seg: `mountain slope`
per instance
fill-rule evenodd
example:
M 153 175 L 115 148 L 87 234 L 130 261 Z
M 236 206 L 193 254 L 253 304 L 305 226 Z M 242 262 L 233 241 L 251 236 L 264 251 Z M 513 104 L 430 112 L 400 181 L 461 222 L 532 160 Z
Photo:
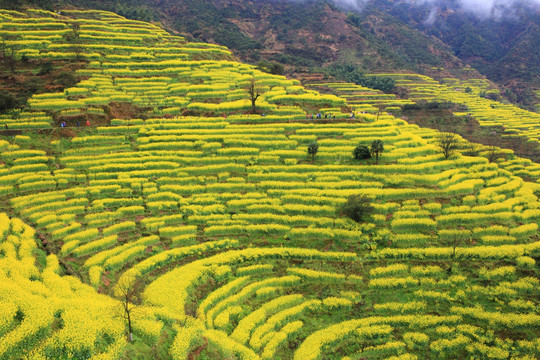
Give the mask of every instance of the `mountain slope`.
M 528 1 L 501 3 L 494 7 L 492 13 L 482 15 L 465 11 L 457 1 L 432 1 L 429 5 L 421 6 L 407 1 L 377 0 L 377 8 L 396 17 L 406 24 L 425 33 L 436 37 L 450 46 L 452 51 L 465 63 L 474 67 L 491 80 L 512 90 L 517 96 L 517 101 L 530 104 L 533 99 L 532 88 L 540 88 L 540 31 L 540 7 L 532 5 Z M 529 89 L 524 91 L 524 87 Z
M 173 26 L 202 40 L 222 43 L 238 51 L 237 54 L 243 59 L 255 61 L 261 57 L 281 62 L 290 66 L 319 66 L 340 60 L 355 62 L 367 70 L 379 70 L 404 69 L 417 70 L 421 65 L 449 67 L 460 67 L 461 63 L 442 42 L 403 25 L 392 16 L 381 12 L 362 15 L 347 14 L 326 1 L 293 2 L 285 0 L 262 1 L 258 0 L 250 2 L 235 0 L 208 0 L 197 2 L 202 10 L 192 11 L 187 8 L 195 8 L 190 0 L 187 0 L 168 14 L 173 18 Z M 160 1 L 160 8 L 171 8 L 170 1 Z M 203 30 L 197 25 L 193 26 L 195 19 L 200 19 L 197 24 L 204 23 Z M 205 21 L 208 13 L 212 14 L 213 21 Z M 239 31 L 240 35 L 230 34 L 229 29 Z
M 374 9 L 368 13 L 358 15 L 342 11 L 328 1 L 314 0 L 301 1 L 277 0 L 268 1 L 214 0 L 152 0 L 146 1 L 132 0 L 110 1 L 73 0 L 69 1 L 50 1 L 50 8 L 66 3 L 77 6 L 118 11 L 126 16 L 159 19 L 172 31 L 178 31 L 194 39 L 222 44 L 232 48 L 242 60 L 257 61 L 263 58 L 281 62 L 291 67 L 320 66 L 339 60 L 356 62 L 368 71 L 400 69 L 418 70 L 423 66 L 458 67 L 462 65 L 445 44 L 435 38 L 408 27 L 391 15 Z
M 528 7 L 526 1 L 497 5 L 491 14 L 480 17 L 464 9 L 458 0 L 446 1 L 413 2 L 402 0 L 385 0 L 368 2 L 359 14 L 337 7 L 329 0 L 249 0 L 151 0 L 147 1 L 137 0 L 50 0 L 46 1 L 28 0 L 16 3 L 4 0 L 0 4 L 13 7 L 28 3 L 52 9 L 62 5 L 71 5 L 115 11 L 132 19 L 161 21 L 170 31 L 178 31 L 193 39 L 221 44 L 230 47 L 241 60 L 255 62 L 263 59 L 280 62 L 291 72 L 304 68 L 314 69 L 336 61 L 355 63 L 367 71 L 409 70 L 440 78 L 451 74 L 431 71 L 432 66 L 451 70 L 470 65 L 492 80 L 512 91 L 505 94 L 513 101 L 529 105 L 534 104 L 534 89 L 540 88 L 539 32 L 540 14 L 538 8 Z

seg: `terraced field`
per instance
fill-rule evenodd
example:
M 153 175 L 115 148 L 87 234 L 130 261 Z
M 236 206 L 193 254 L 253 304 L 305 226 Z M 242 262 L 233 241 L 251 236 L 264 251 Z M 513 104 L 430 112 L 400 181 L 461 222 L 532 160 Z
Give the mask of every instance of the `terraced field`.
M 392 94 L 385 94 L 379 90 L 372 89 L 351 83 L 344 83 L 317 82 L 313 83 L 310 83 L 309 86 L 317 89 L 327 90 L 347 100 L 347 104 L 356 112 L 369 113 L 377 113 L 379 109 L 376 106 L 384 107 L 389 112 L 396 110 L 400 110 L 402 105 L 415 103 L 411 100 L 407 99 L 397 99 L 396 95 Z
M 70 10 L 63 10 L 59 14 L 36 11 L 29 16 L 11 11 L 3 11 L 0 32 L 12 40 L 5 41 L 8 49 L 14 51 L 16 57 L 31 60 L 87 60 L 87 65 L 77 73 L 85 79 L 75 86 L 60 92 L 35 95 L 29 101 L 30 111 L 0 116 L 0 126 L 8 125 L 10 129 L 33 129 L 50 127 L 54 119 L 43 112 L 58 116 L 72 117 L 85 114 L 104 115 L 104 108 L 112 103 L 125 103 L 147 110 L 148 116 L 181 114 L 182 112 L 228 114 L 250 110 L 253 104 L 248 96 L 249 85 L 253 83 L 253 90 L 261 95 L 256 102 L 257 111 L 268 114 L 304 117 L 304 111 L 294 104 L 318 106 L 325 104 L 336 106 L 345 105 L 345 101 L 334 96 L 325 96 L 298 86 L 298 81 L 263 73 L 250 66 L 232 61 L 232 54 L 222 46 L 199 43 L 188 43 L 182 37 L 170 35 L 154 25 L 125 19 L 112 13 Z
M 500 127 L 504 129 L 504 136 L 508 137 L 523 136 L 531 143 L 539 147 L 540 137 L 540 114 L 524 110 L 510 104 L 506 104 L 477 96 L 482 92 L 488 93 L 494 90 L 487 90 L 486 81 L 481 79 L 462 82 L 455 79 L 447 79 L 442 84 L 424 75 L 410 74 L 376 74 L 380 76 L 388 76 L 396 79 L 396 85 L 410 89 L 410 99 L 414 101 L 425 100 L 448 101 L 463 104 L 468 107 L 468 113 L 478 120 L 483 127 Z M 465 91 L 468 87 L 470 92 Z
M 55 97 L 35 96 L 22 114 L 41 114 L 49 125 L 64 111 L 105 111 L 112 102 L 130 102 L 149 109 L 146 119 L 113 119 L 110 126 L 72 129 L 76 136 L 53 138 L 28 131 L 0 140 L 0 200 L 5 213 L 0 214 L 0 359 L 134 359 L 138 358 L 281 359 L 533 359 L 540 356 L 539 259 L 540 184 L 524 180 L 524 159 L 513 158 L 504 166 L 460 153 L 446 160 L 437 145 L 438 132 L 413 125 L 387 114 L 361 113 L 352 121 L 344 99 L 305 90 L 293 80 L 264 74 L 247 65 L 235 63 L 226 49 L 186 43 L 146 24 L 125 20 L 111 13 L 69 11 L 63 15 L 38 13 L 51 23 L 81 22 L 79 38 L 86 20 L 91 23 L 81 54 L 98 53 L 99 63 L 90 62 L 80 73 L 89 77 Z M 350 195 L 368 195 L 374 209 L 367 222 L 357 223 L 339 213 Z M 353 148 L 381 139 L 385 147 L 377 165 L 373 160 L 354 161 Z M 34 12 L 22 14 L 3 11 L 3 30 L 20 23 L 39 23 Z M 262 96 L 256 102 L 266 115 L 247 114 L 252 104 L 247 93 L 253 77 Z M 155 54 L 168 53 L 176 42 L 184 55 L 172 65 L 164 66 Z M 306 112 L 333 109 L 336 120 L 305 120 Z M 150 59 L 125 54 L 143 43 Z M 111 47 L 92 48 L 95 37 L 110 37 Z M 540 175 L 539 164 L 527 163 L 527 179 Z M 28 118 L 8 118 L 11 127 L 31 123 Z M 308 145 L 316 141 L 319 147 L 314 160 L 307 154 Z M 110 35 L 110 24 L 120 24 L 128 30 Z M 39 56 L 44 56 L 62 42 L 53 40 Z M 59 53 L 68 54 L 66 48 L 56 47 Z

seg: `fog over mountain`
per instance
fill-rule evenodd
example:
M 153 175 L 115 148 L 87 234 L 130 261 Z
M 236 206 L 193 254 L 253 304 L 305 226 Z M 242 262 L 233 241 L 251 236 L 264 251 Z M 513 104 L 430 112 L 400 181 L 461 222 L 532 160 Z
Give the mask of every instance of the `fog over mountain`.
M 508 17 L 514 17 L 516 8 L 530 7 L 536 9 L 540 9 L 540 0 L 449 0 L 400 0 L 395 3 L 408 3 L 415 6 L 423 6 L 427 5 L 431 6 L 430 14 L 425 22 L 432 24 L 439 8 L 444 7 L 460 8 L 480 18 L 499 20 Z M 332 0 L 337 6 L 351 10 L 362 11 L 367 4 L 372 4 L 376 5 L 376 0 Z M 295 1 L 303 1 L 301 0 L 292 0 Z

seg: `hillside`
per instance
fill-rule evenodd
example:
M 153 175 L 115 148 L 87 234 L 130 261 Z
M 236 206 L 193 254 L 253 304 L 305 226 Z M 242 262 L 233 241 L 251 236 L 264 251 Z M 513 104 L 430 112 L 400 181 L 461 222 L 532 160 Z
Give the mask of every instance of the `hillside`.
M 2 74 L 35 75 L 44 81 L 54 81 L 38 74 L 44 63 L 54 73 L 73 65 L 76 83 L 32 95 L 22 107 L 0 115 L 0 359 L 378 359 L 535 358 L 540 346 L 540 235 L 540 165 L 504 149 L 475 145 L 454 134 L 451 151 L 441 151 L 441 134 L 393 116 L 423 98 L 461 95 L 477 116 L 487 110 L 479 93 L 490 86 L 486 80 L 469 80 L 470 92 L 456 91 L 458 79 L 446 79 L 447 85 L 418 74 L 385 73 L 409 91 L 409 100 L 354 84 L 326 83 L 316 85 L 341 95 L 326 94 L 301 86 L 298 80 L 263 72 L 255 67 L 235 61 L 229 49 L 219 45 L 189 41 L 150 23 L 128 19 L 108 11 L 63 9 L 57 12 L 29 9 L 21 12 L 0 9 L 0 31 L 10 38 L 4 45 L 13 50 L 13 67 L 2 68 Z M 533 139 L 538 135 L 533 116 L 524 130 L 510 119 L 508 127 Z M 514 107 L 506 112 L 521 116 Z
M 485 13 L 481 16 L 466 11 L 454 1 L 435 1 L 432 7 L 415 6 L 408 2 L 397 2 L 384 0 L 377 2 L 377 8 L 391 14 L 410 26 L 439 39 L 449 46 L 454 54 L 466 64 L 470 65 L 492 80 L 514 92 L 516 97 L 511 100 L 532 105 L 535 101 L 533 90 L 540 88 L 540 59 L 539 55 L 540 45 L 540 8 L 526 1 L 501 3 L 494 6 L 492 14 Z M 427 25 L 425 21 L 433 15 L 432 23 Z
M 134 18 L 159 20 L 173 31 L 177 31 L 199 41 L 212 42 L 228 46 L 243 60 L 254 62 L 264 59 L 279 62 L 287 66 L 289 71 L 305 68 L 314 68 L 327 65 L 338 60 L 353 63 L 369 71 L 376 70 L 406 69 L 415 71 L 426 70 L 432 67 L 461 68 L 463 63 L 453 55 L 449 47 L 434 37 L 425 35 L 401 22 L 393 16 L 374 8 L 368 13 L 358 15 L 342 11 L 330 2 L 324 1 L 299 2 L 283 0 L 245 2 L 238 0 L 208 0 L 198 1 L 190 0 L 176 1 L 160 0 L 149 3 L 135 0 L 128 0 L 117 2 L 101 2 L 85 0 L 69 2 L 76 6 L 114 10 Z M 62 1 L 49 2 L 51 9 Z
M 421 126 L 459 134 L 468 140 L 476 143 L 510 149 L 517 155 L 537 162 L 540 161 L 540 134 L 538 130 L 540 125 L 540 116 L 536 113 L 528 111 L 512 105 L 499 102 L 488 98 L 500 98 L 499 90 L 493 88 L 492 84 L 486 79 L 471 79 L 464 81 L 453 78 L 443 78 L 440 82 L 424 75 L 396 72 L 388 73 L 368 74 L 368 78 L 374 74 L 378 80 L 392 79 L 395 88 L 399 90 L 400 97 L 352 83 L 338 83 L 314 81 L 308 83 L 308 87 L 345 98 L 349 106 L 356 111 L 376 113 L 382 110 L 388 111 L 410 122 Z
M 254 63 L 264 59 L 285 65 L 287 73 L 302 71 L 317 71 L 336 61 L 355 64 L 366 72 L 408 70 L 440 79 L 444 77 L 458 77 L 464 73 L 454 71 L 469 65 L 494 82 L 503 90 L 503 95 L 511 101 L 533 108 L 540 101 L 533 92 L 540 88 L 538 31 L 540 24 L 540 9 L 525 1 L 496 5 L 502 8 L 491 14 L 479 14 L 464 10 L 461 1 L 436 1 L 420 2 L 383 0 L 374 2 L 368 1 L 361 10 L 336 7 L 332 1 L 318 0 L 292 1 L 288 0 L 256 1 L 226 0 L 179 1 L 163 0 L 142 1 L 138 0 L 104 1 L 82 0 L 34 2 L 50 10 L 66 5 L 115 11 L 132 19 L 160 21 L 170 30 L 200 41 L 217 43 L 231 48 L 240 59 Z M 433 72 L 433 68 L 445 70 L 442 74 Z M 31 0 L 18 3 L 33 3 Z

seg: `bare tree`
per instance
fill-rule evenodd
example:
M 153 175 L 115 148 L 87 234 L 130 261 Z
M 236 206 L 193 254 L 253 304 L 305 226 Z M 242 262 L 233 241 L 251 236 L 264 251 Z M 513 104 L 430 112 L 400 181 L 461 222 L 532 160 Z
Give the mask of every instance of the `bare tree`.
M 261 90 L 260 85 L 259 87 L 256 80 L 253 76 L 248 82 L 246 88 L 251 100 L 252 106 L 251 112 L 255 114 L 257 113 L 256 104 L 257 99 L 260 97 L 262 91 Z
M 456 154 L 458 148 L 459 140 L 455 134 L 446 132 L 443 132 L 438 135 L 436 144 L 441 150 L 443 154 L 445 159 L 448 159 Z
M 136 282 L 132 280 L 128 280 L 124 281 L 118 282 L 115 288 L 115 293 L 117 297 L 121 302 L 121 316 L 126 322 L 128 330 L 128 341 L 131 342 L 133 341 L 133 333 L 132 329 L 133 313 L 135 309 L 134 301 L 137 299 L 137 294 L 139 290 Z
M 499 148 L 495 147 L 496 146 L 492 146 L 487 149 L 486 156 L 488 160 L 490 163 L 494 162 L 502 155 Z
M 452 248 L 451 261 L 450 267 L 447 270 L 448 273 L 451 273 L 453 269 L 457 259 L 457 251 L 459 247 L 462 247 L 471 242 L 471 238 L 470 231 L 456 231 L 441 239 L 440 238 L 441 243 L 446 246 Z

